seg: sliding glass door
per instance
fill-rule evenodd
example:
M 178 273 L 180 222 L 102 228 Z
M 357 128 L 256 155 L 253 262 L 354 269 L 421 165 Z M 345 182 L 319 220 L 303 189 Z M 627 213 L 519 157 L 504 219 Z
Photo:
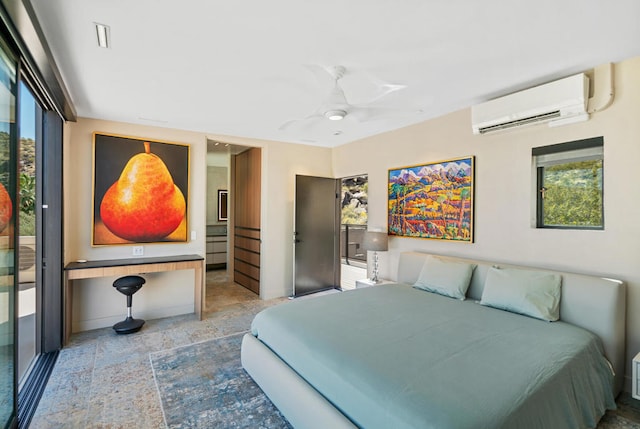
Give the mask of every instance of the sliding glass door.
M 63 283 L 62 232 L 62 155 L 63 113 L 74 119 L 73 109 L 58 92 L 52 93 L 35 62 L 6 9 L 0 7 L 0 428 L 28 427 L 62 343 L 62 287 Z M 64 92 L 57 81 L 50 81 L 57 91 Z
M 40 168 L 40 146 L 36 140 L 36 130 L 37 118 L 41 118 L 41 110 L 32 93 L 22 80 L 19 84 L 18 101 L 19 110 L 18 117 L 19 140 L 18 185 L 19 204 L 18 219 L 18 264 L 19 268 L 18 277 L 19 294 L 18 299 L 18 381 L 23 380 L 36 356 L 40 351 L 40 330 L 37 324 L 40 320 L 37 304 L 41 295 L 41 282 L 40 275 L 37 269 L 37 246 L 38 242 L 37 231 L 38 211 L 36 210 L 37 172 Z
M 16 181 L 17 149 L 16 119 L 17 59 L 0 36 L 0 427 L 10 427 L 16 424 L 16 363 L 15 359 L 16 325 L 15 321 L 16 299 L 16 254 L 15 221 L 17 209 L 15 202 L 17 185 Z

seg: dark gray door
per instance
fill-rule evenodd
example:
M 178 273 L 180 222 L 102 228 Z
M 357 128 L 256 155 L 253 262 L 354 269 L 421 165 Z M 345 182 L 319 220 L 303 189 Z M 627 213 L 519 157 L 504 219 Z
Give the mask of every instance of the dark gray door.
M 295 207 L 295 238 L 294 295 L 298 296 L 332 288 L 339 287 L 339 211 L 338 207 L 339 197 L 339 180 L 328 178 L 296 175 Z
M 42 295 L 41 302 L 41 352 L 46 353 L 58 350 L 62 347 L 63 327 L 62 311 L 63 305 L 63 236 L 62 225 L 63 203 L 62 193 L 63 187 L 63 176 L 62 172 L 63 160 L 63 121 L 54 111 L 43 112 L 41 137 L 42 145 L 42 171 L 41 188 L 38 207 L 42 207 L 40 232 L 37 234 L 40 239 L 37 248 L 42 252 L 38 260 L 37 268 L 41 274 Z

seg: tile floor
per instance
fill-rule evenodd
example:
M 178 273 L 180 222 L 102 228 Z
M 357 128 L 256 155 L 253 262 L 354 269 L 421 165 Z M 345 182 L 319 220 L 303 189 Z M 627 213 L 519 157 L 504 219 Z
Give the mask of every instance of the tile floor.
M 63 349 L 31 423 L 31 428 L 161 428 L 165 426 L 149 357 L 149 353 L 228 335 L 247 330 L 254 315 L 264 308 L 287 299 L 263 301 L 252 292 L 227 280 L 225 272 L 207 272 L 206 316 L 203 321 L 196 320 L 194 314 L 147 321 L 140 335 L 116 336 L 110 327 L 74 334 L 68 346 Z

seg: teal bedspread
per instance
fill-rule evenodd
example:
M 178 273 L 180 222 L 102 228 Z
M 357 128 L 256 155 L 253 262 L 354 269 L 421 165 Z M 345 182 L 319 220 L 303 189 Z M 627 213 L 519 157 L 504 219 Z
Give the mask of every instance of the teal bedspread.
M 255 317 L 251 332 L 264 343 L 353 422 L 362 428 L 435 428 L 439 429 L 468 428 L 594 428 L 605 410 L 616 408 L 611 388 L 613 377 L 598 338 L 586 330 L 561 322 L 551 323 L 482 306 L 472 301 L 460 301 L 401 285 L 383 285 L 310 299 L 297 300 L 264 310 Z

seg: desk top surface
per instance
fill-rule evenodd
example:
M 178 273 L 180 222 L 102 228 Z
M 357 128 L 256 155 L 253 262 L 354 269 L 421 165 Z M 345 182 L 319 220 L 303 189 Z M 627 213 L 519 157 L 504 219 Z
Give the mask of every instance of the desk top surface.
M 75 261 L 67 264 L 64 269 L 67 270 L 73 270 L 93 268 L 98 268 L 122 266 L 151 264 L 162 263 L 180 262 L 204 260 L 202 256 L 195 254 L 191 254 L 187 255 L 178 255 L 155 257 L 132 258 L 104 260 L 90 260 L 86 262 L 79 262 Z

